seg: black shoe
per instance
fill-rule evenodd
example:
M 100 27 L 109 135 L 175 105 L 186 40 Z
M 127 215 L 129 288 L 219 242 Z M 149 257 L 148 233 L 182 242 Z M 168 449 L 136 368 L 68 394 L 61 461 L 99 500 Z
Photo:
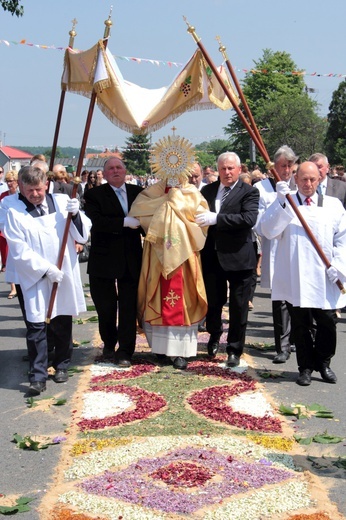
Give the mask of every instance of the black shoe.
M 118 367 L 127 368 L 131 367 L 131 361 L 127 359 L 119 359 L 115 361 L 115 363 Z
M 228 355 L 228 359 L 227 357 L 226 365 L 229 367 L 235 367 L 239 365 L 240 361 L 240 357 L 235 354 L 231 353 L 229 354 Z
M 293 344 L 290 346 L 291 352 L 291 353 L 294 352 L 296 352 L 296 348 L 295 344 Z
M 53 380 L 57 383 L 63 383 L 68 381 L 68 371 L 65 369 L 57 369 L 53 377 Z
M 166 362 L 168 358 L 166 355 L 167 354 L 159 354 L 157 353 L 155 354 L 158 360 L 158 361 L 162 362 Z
M 181 357 L 176 357 L 173 362 L 173 367 L 176 369 L 184 370 L 187 368 L 188 364 L 187 360 L 185 358 Z
M 167 355 L 163 354 L 157 354 L 157 353 L 155 354 L 158 362 L 162 365 L 168 365 L 172 364 L 171 361 L 171 360 Z
M 114 361 L 115 353 L 114 349 L 109 348 L 105 347 L 104 346 L 102 354 L 105 361 L 107 360 L 112 361 Z
M 275 356 L 272 362 L 275 364 L 285 363 L 289 358 L 290 357 L 290 353 L 287 351 L 283 351 L 281 352 Z
M 198 332 L 206 332 L 206 327 L 204 325 L 200 324 L 198 326 Z
M 211 357 L 215 357 L 217 355 L 219 348 L 219 338 L 216 338 L 212 336 L 210 336 L 207 346 L 208 355 Z
M 40 395 L 40 393 L 46 390 L 46 383 L 43 381 L 37 381 L 30 383 L 30 385 L 28 390 L 28 394 L 32 396 L 36 396 Z
M 321 375 L 322 379 L 326 382 L 334 384 L 337 382 L 337 377 L 333 370 L 328 367 L 324 367 L 319 370 Z
M 295 383 L 301 386 L 309 386 L 311 383 L 311 370 L 309 369 L 305 369 L 301 371 Z

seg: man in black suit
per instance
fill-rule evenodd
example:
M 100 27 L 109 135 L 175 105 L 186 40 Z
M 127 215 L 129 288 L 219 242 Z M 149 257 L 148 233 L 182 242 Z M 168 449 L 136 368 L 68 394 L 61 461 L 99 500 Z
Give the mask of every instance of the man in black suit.
M 234 152 L 225 152 L 218 157 L 219 180 L 202 188 L 201 192 L 208 202 L 210 211 L 196 216 L 195 221 L 200 227 L 209 225 L 207 240 L 204 248 L 201 253 L 204 280 L 206 289 L 208 304 L 208 310 L 206 318 L 206 328 L 210 335 L 208 346 L 209 355 L 214 356 L 218 353 L 219 343 L 222 332 L 222 309 L 227 300 L 227 281 L 230 287 L 229 298 L 229 324 L 226 350 L 228 355 L 227 366 L 233 367 L 239 365 L 240 359 L 244 346 L 248 312 L 248 305 L 251 288 L 253 270 L 256 266 L 256 258 L 253 246 L 251 229 L 256 222 L 258 212 L 259 194 L 258 190 L 240 180 L 241 166 L 240 158 Z
M 141 264 L 142 252 L 141 239 L 138 220 L 127 215 L 132 203 L 142 188 L 136 185 L 125 184 L 126 169 L 124 163 L 119 158 L 110 158 L 104 164 L 104 177 L 108 182 L 89 190 L 85 194 L 85 212 L 92 222 L 91 237 L 91 246 L 89 256 L 88 268 L 91 296 L 94 302 L 99 320 L 99 332 L 104 344 L 103 354 L 105 358 L 114 359 L 119 366 L 130 366 L 135 347 L 136 337 L 136 314 L 137 290 Z M 118 350 L 113 352 L 118 342 Z
M 327 195 L 338 198 L 346 210 L 346 183 L 341 182 L 337 179 L 330 178 L 328 175 L 329 171 L 329 165 L 328 158 L 321 153 L 315 153 L 309 157 L 308 161 L 315 163 L 319 169 L 320 177 L 319 185 L 317 191 L 320 195 Z

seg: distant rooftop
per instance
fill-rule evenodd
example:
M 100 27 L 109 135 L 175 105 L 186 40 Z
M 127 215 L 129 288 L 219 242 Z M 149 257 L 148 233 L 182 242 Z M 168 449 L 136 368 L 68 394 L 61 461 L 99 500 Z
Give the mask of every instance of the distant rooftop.
M 13 147 L 8 146 L 4 146 L 0 148 L 0 151 L 12 160 L 29 160 L 34 156 L 31 154 Z

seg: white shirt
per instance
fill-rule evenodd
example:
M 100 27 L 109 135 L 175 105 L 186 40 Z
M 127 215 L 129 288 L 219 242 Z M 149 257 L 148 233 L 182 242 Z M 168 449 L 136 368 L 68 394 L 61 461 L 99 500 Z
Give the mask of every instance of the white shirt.
M 9 190 L 8 186 L 6 182 L 2 180 L 0 180 L 0 194 Z
M 121 197 L 122 195 L 126 208 L 127 206 L 127 211 L 125 211 L 125 214 L 129 213 L 128 212 L 128 203 L 126 187 L 125 182 L 123 185 L 119 187 L 111 186 L 115 193 L 118 198 L 117 190 L 121 190 Z
M 219 213 L 221 205 L 221 201 L 223 197 L 226 186 L 224 185 L 220 182 L 217 195 L 215 199 L 215 209 L 216 213 Z M 235 182 L 235 183 L 230 186 L 229 187 L 231 191 L 234 188 L 238 181 Z
M 321 189 L 321 195 L 325 196 L 326 195 L 327 183 L 327 176 L 319 185 Z

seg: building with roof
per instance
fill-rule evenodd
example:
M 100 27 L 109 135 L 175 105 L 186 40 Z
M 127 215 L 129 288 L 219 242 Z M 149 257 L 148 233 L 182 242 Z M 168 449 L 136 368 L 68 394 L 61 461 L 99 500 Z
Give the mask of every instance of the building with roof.
M 14 170 L 19 171 L 22 166 L 26 166 L 30 164 L 30 160 L 34 155 L 10 146 L 0 146 L 0 166 L 3 167 L 5 173 L 10 170 Z M 99 169 L 103 169 L 104 164 L 107 159 L 114 157 L 122 159 L 122 154 L 118 152 L 112 152 L 106 149 L 105 152 L 92 154 L 88 153 L 83 161 L 83 169 L 95 171 Z M 54 164 L 61 164 L 66 167 L 71 167 L 76 170 L 78 162 L 78 157 L 74 157 L 72 158 L 55 158 Z M 47 156 L 47 161 L 49 165 L 49 159 Z
M 19 171 L 22 166 L 26 166 L 30 164 L 30 161 L 33 156 L 32 154 L 23 151 L 13 147 L 7 146 L 2 146 L 0 149 L 0 166 L 2 166 L 4 170 L 5 174 L 10 170 L 14 170 Z
M 112 152 L 107 149 L 106 148 L 105 152 L 95 153 L 88 153 L 83 161 L 83 165 L 82 169 L 85 169 L 89 171 L 95 171 L 99 169 L 103 169 L 106 160 L 113 157 L 117 158 L 122 159 L 122 154 L 119 152 Z M 72 167 L 75 171 L 77 168 L 79 157 L 74 157 L 72 158 L 57 158 L 54 160 L 54 164 L 61 164 L 66 167 Z

